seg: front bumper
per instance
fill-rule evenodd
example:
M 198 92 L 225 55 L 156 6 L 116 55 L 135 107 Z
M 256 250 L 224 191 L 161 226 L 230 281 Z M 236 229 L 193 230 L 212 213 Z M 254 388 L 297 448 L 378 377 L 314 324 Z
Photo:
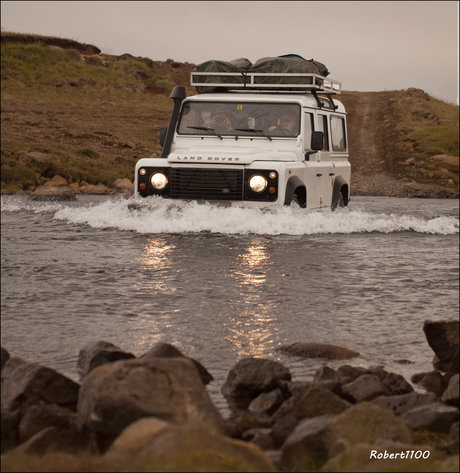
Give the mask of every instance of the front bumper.
M 154 195 L 161 196 L 165 198 L 175 199 L 205 201 L 234 202 L 244 202 L 242 201 L 273 203 L 278 200 L 279 178 L 277 171 L 262 169 L 246 169 L 242 167 L 223 168 L 211 167 L 157 167 L 145 166 L 138 169 L 137 182 L 137 192 L 142 198 Z M 255 173 L 264 176 L 267 181 L 266 189 L 262 192 L 256 193 L 250 188 L 248 181 Z M 154 188 L 150 180 L 154 172 L 162 172 L 168 178 L 168 183 L 164 189 L 158 190 Z

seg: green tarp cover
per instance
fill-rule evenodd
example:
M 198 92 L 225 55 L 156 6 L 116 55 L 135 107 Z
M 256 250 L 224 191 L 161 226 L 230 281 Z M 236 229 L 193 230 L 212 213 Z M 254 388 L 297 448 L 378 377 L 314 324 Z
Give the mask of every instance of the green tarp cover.
M 194 72 L 216 72 L 237 73 L 239 76 L 195 76 L 194 81 L 200 83 L 229 83 L 244 84 L 244 73 L 248 71 L 251 68 L 252 64 L 248 59 L 242 58 L 241 58 L 228 62 L 217 60 L 210 60 L 200 64 L 194 68 Z M 220 89 L 220 87 L 212 86 L 208 87 L 204 86 L 196 86 L 196 89 L 199 94 L 214 91 Z
M 194 68 L 194 72 L 229 72 L 237 74 L 239 76 L 195 76 L 194 81 L 198 83 L 226 83 L 245 84 L 245 73 L 263 73 L 268 75 L 263 77 L 255 77 L 255 84 L 289 84 L 310 85 L 312 79 L 309 77 L 282 77 L 270 76 L 269 73 L 314 73 L 325 77 L 330 73 L 324 64 L 313 60 L 306 60 L 299 56 L 295 55 L 287 55 L 279 57 L 268 57 L 260 59 L 253 65 L 247 58 L 239 58 L 229 62 L 216 60 L 212 60 L 199 64 Z M 204 93 L 221 89 L 225 89 L 225 87 L 211 86 L 196 86 L 197 93 Z M 317 84 L 321 83 L 317 79 Z M 276 85 L 272 88 L 276 89 Z

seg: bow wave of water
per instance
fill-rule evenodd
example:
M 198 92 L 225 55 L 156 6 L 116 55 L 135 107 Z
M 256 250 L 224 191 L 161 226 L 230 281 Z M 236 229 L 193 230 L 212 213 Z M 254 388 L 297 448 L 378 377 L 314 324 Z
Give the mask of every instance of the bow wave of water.
M 84 224 L 96 228 L 114 228 L 146 234 L 171 233 L 190 233 L 205 232 L 226 234 L 287 235 L 342 234 L 379 232 L 386 233 L 409 231 L 421 233 L 447 235 L 459 233 L 459 220 L 457 216 L 420 216 L 408 214 L 385 213 L 385 205 L 378 211 L 369 212 L 359 205 L 334 211 L 307 211 L 296 206 L 275 208 L 270 210 L 260 209 L 220 207 L 210 204 L 201 204 L 193 202 L 170 201 L 159 198 L 150 198 L 140 202 L 135 210 L 130 210 L 128 201 L 120 198 L 98 202 L 81 202 L 77 204 L 61 203 L 34 203 L 21 200 L 2 202 L 2 211 L 11 212 L 22 210 L 29 210 L 36 213 L 45 212 L 54 212 L 54 218 L 73 224 Z

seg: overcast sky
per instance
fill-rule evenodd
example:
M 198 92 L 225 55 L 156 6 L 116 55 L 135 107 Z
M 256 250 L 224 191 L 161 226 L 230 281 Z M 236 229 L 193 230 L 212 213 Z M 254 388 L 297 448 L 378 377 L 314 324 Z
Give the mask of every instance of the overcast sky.
M 330 72 L 330 78 L 341 81 L 343 90 L 366 91 L 396 90 L 417 87 L 438 98 L 458 104 L 458 2 L 450 1 L 357 1 L 322 2 L 292 1 L 101 1 L 1 1 L 1 25 L 3 31 L 48 35 L 71 39 L 97 46 L 104 53 L 119 55 L 126 53 L 163 61 L 170 58 L 180 62 L 199 63 L 212 59 L 229 60 L 246 56 L 252 63 L 263 57 L 295 53 L 307 59 L 313 58 L 325 64 Z

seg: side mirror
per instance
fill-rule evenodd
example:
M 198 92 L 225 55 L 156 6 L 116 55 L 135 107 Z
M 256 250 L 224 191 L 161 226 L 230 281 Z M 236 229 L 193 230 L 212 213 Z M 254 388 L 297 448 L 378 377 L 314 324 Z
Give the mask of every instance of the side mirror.
M 160 128 L 160 133 L 159 131 L 160 139 L 160 144 L 163 148 L 164 145 L 167 133 L 167 128 Z
M 311 149 L 315 151 L 319 151 L 323 149 L 324 135 L 324 133 L 320 131 L 314 131 L 312 132 L 311 145 Z

